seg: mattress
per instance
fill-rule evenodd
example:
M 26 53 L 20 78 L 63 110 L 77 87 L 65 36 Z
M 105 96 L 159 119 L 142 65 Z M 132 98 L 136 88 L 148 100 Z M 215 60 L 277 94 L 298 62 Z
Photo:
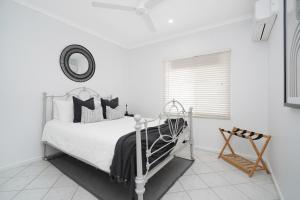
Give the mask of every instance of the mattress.
M 110 167 L 114 154 L 115 146 L 119 138 L 124 135 L 134 131 L 135 122 L 134 118 L 130 117 L 125 117 L 120 119 L 114 120 L 107 120 L 95 123 L 90 123 L 86 124 L 80 123 L 63 122 L 54 119 L 47 122 L 44 128 L 43 132 L 42 141 L 47 143 L 56 148 L 81 160 L 85 161 L 102 170 L 108 173 L 110 172 Z M 154 121 L 151 123 L 149 123 L 148 127 L 154 126 L 158 126 L 158 121 Z

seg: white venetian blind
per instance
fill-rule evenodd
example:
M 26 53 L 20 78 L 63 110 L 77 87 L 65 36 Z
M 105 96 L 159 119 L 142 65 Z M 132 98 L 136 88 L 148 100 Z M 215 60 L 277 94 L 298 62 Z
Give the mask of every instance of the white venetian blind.
M 231 102 L 230 67 L 231 50 L 192 57 L 191 58 L 179 59 L 166 62 L 165 85 L 165 101 L 167 102 L 173 99 L 176 99 L 184 105 L 186 109 L 193 106 L 193 112 L 195 117 L 214 118 L 230 119 Z

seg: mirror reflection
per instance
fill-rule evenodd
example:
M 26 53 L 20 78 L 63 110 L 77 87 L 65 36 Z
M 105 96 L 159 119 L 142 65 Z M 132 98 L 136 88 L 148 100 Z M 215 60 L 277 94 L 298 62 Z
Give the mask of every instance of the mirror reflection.
M 69 61 L 69 66 L 72 71 L 77 74 L 83 74 L 87 72 L 89 67 L 89 64 L 87 59 L 83 54 L 79 53 L 74 53 L 70 56 Z

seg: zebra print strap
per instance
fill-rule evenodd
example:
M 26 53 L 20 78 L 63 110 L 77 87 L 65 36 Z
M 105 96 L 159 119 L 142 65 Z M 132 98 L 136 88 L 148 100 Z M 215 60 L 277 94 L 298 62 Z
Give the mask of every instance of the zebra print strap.
M 223 129 L 220 129 L 220 131 L 235 135 L 239 137 L 245 138 L 249 138 L 253 140 L 258 140 L 264 137 L 264 135 L 259 133 L 256 133 L 252 131 L 250 131 L 243 129 L 237 128 L 235 128 L 231 131 Z
M 259 134 L 256 138 L 252 138 L 252 140 L 257 140 L 261 139 L 264 135 L 263 134 Z

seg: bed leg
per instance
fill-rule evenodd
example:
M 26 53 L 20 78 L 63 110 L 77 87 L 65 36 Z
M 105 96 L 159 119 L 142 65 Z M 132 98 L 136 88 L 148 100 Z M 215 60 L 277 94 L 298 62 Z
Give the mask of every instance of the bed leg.
M 137 195 L 138 199 L 139 200 L 143 200 L 143 195 L 145 191 L 144 182 L 145 182 L 143 177 L 141 180 L 140 178 L 136 177 L 135 183 L 136 181 L 136 187 L 135 191 Z
M 195 160 L 194 155 L 194 145 L 193 130 L 193 117 L 192 119 L 193 115 L 192 112 L 193 108 L 191 106 L 189 109 L 189 123 L 190 129 L 189 127 L 190 133 L 190 141 L 189 139 L 190 147 L 190 156 L 191 160 Z
M 135 191 L 139 200 L 143 200 L 143 195 L 145 191 L 145 179 L 143 175 L 142 156 L 141 136 L 141 127 L 142 129 L 141 122 L 141 116 L 136 114 L 134 118 L 136 122 L 135 128 L 136 132 L 136 164 L 137 164 L 136 168 L 137 172 L 137 176 L 135 180 L 136 184 L 136 188 Z
M 47 161 L 48 160 L 47 155 L 47 146 L 45 142 L 43 145 L 43 160 Z
M 47 94 L 45 91 L 43 94 L 43 116 L 42 125 L 42 129 L 44 128 L 47 120 Z M 46 144 L 46 142 L 44 142 L 43 145 L 43 160 L 47 160 L 47 154 L 46 149 L 47 151 L 46 147 L 47 149 Z M 43 131 L 44 130 L 40 131 L 43 132 Z

